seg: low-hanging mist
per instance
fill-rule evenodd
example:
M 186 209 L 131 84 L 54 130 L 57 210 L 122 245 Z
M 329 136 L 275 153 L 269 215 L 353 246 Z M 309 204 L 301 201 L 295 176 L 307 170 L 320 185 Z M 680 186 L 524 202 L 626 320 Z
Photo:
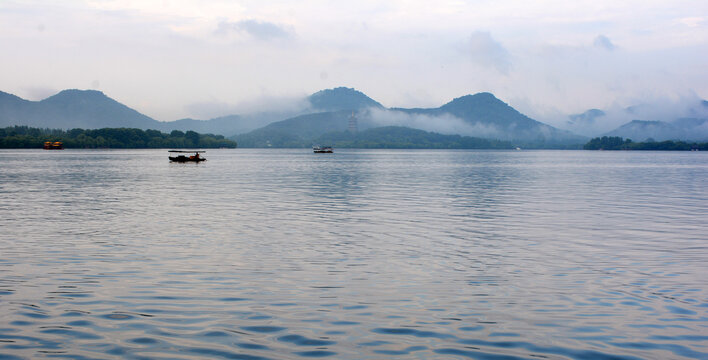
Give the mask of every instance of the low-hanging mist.
M 395 110 L 375 108 L 367 108 L 362 114 L 360 122 L 363 128 L 368 128 L 388 126 L 398 126 L 407 127 L 448 135 L 459 135 L 488 138 L 503 138 L 504 136 L 500 129 L 493 125 L 477 123 L 472 124 L 461 119 L 453 115 L 446 113 L 439 115 L 432 115 L 416 113 L 408 113 Z
M 671 98 L 667 97 L 659 97 L 649 98 L 627 102 L 635 105 L 629 106 L 617 103 L 611 105 L 604 109 L 592 109 L 580 114 L 566 116 L 566 121 L 559 126 L 574 132 L 588 136 L 597 136 L 609 133 L 636 120 L 673 124 L 693 133 L 692 136 L 697 138 L 708 137 L 708 123 L 704 126 L 699 125 L 695 128 L 686 129 L 685 119 L 694 119 L 701 120 L 708 119 L 708 102 L 702 99 L 694 93 Z

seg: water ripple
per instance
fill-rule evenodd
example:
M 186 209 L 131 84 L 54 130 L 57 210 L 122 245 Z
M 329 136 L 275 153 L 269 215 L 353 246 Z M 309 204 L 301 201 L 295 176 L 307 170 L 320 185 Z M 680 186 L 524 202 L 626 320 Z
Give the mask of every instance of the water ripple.
M 0 211 L 3 215 L 0 250 L 0 359 L 39 358 L 150 358 L 297 359 L 318 357 L 342 359 L 378 358 L 571 359 L 706 358 L 708 311 L 706 224 L 708 193 L 701 179 L 708 178 L 708 153 L 540 151 L 434 151 L 344 150 L 322 158 L 303 150 L 209 150 L 209 161 L 199 166 L 172 166 L 163 150 L 69 151 L 49 154 L 42 151 L 0 150 Z

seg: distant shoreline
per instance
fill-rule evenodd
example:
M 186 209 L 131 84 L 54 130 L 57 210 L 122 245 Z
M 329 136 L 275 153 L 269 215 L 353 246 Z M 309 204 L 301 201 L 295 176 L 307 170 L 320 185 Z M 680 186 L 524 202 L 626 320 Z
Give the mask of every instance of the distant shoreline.
M 68 130 L 31 128 L 26 126 L 15 126 L 13 127 L 0 128 L 0 148 L 9 149 L 28 149 L 37 148 L 42 149 L 45 142 L 62 142 L 65 149 L 134 149 L 169 148 L 237 148 L 237 143 L 221 135 L 201 134 L 191 131 L 184 132 L 175 130 L 168 134 L 155 130 L 144 130 L 133 128 L 107 128 L 91 130 L 77 129 Z
M 618 150 L 639 151 L 708 151 L 708 142 L 699 143 L 697 142 L 689 143 L 682 141 L 674 141 L 670 140 L 658 142 L 654 141 L 634 142 L 630 139 L 625 139 L 621 137 L 612 137 L 604 136 L 591 139 L 583 148 L 585 150 L 605 150 L 614 151 Z
M 43 129 L 24 126 L 0 128 L 0 149 L 42 149 L 45 142 L 62 142 L 65 149 L 149 149 L 194 148 L 210 149 L 221 148 L 237 148 L 237 143 L 221 135 L 201 134 L 191 131 L 184 132 L 175 130 L 168 134 L 155 130 L 143 130 L 135 128 L 107 128 L 86 130 L 82 129 L 63 130 L 59 129 Z M 556 144 L 520 144 L 516 147 L 512 142 L 488 139 L 435 134 L 419 131 L 413 133 L 419 136 L 418 132 L 425 135 L 415 139 L 408 133 L 401 140 L 393 138 L 364 141 L 354 141 L 347 139 L 332 142 L 333 147 L 341 149 L 400 149 L 423 150 L 591 150 L 664 151 L 708 151 L 708 142 L 660 141 L 635 142 L 621 137 L 597 137 L 584 144 L 560 146 Z M 272 147 L 254 146 L 246 141 L 247 145 L 240 148 L 257 149 L 306 149 L 310 147 L 301 144 L 291 144 L 292 146 L 276 146 Z

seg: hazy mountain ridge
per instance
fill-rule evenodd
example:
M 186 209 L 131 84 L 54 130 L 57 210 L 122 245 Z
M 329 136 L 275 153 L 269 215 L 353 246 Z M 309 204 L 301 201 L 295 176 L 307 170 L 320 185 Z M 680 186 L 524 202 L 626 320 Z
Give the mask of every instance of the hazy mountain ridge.
M 620 137 L 629 138 L 635 141 L 644 141 L 648 139 L 659 141 L 669 140 L 702 141 L 708 140 L 708 101 L 700 99 L 696 95 L 677 99 L 664 99 L 658 100 L 654 103 L 641 103 L 627 107 L 614 106 L 604 110 L 596 109 L 591 109 L 583 113 L 568 116 L 566 127 L 573 131 L 595 137 L 600 136 Z
M 251 130 L 247 127 L 243 127 L 241 123 L 242 117 L 238 115 L 230 115 L 222 117 L 215 118 L 208 120 L 201 120 L 189 118 L 181 119 L 161 124 L 164 130 L 176 130 L 185 131 L 190 130 L 201 133 L 235 134 L 246 129 Z
M 335 132 L 347 130 L 348 119 L 351 114 L 350 110 L 341 110 L 332 112 L 323 112 L 303 115 L 273 123 L 245 134 L 237 135 L 230 138 L 237 141 L 241 147 L 296 147 L 309 146 L 318 137 L 329 132 Z
M 110 98 L 100 91 L 71 89 L 62 91 L 41 101 L 26 100 L 12 94 L 0 91 L 0 126 L 22 125 L 45 128 L 86 128 L 121 127 L 145 129 L 193 131 L 231 136 L 262 129 L 253 135 L 265 136 L 270 131 L 288 131 L 283 136 L 317 137 L 326 131 L 341 131 L 345 129 L 349 114 L 356 112 L 360 130 L 385 126 L 404 126 L 442 134 L 455 134 L 512 141 L 522 144 L 534 143 L 563 144 L 587 141 L 586 137 L 539 122 L 519 112 L 490 93 L 481 93 L 459 97 L 437 108 L 387 108 L 354 88 L 339 87 L 319 91 L 306 98 L 299 109 L 223 116 L 207 120 L 183 119 L 167 122 L 157 121 Z M 693 101 L 690 109 L 684 112 L 686 116 L 675 117 L 671 120 L 639 120 L 644 116 L 655 115 L 650 104 L 631 106 L 617 111 L 626 116 L 637 116 L 636 121 L 629 121 L 618 127 L 609 127 L 611 114 L 607 110 L 593 109 L 568 117 L 567 128 L 588 136 L 620 136 L 638 141 L 647 139 L 701 141 L 708 139 L 708 100 Z M 672 116 L 670 111 L 656 116 L 660 119 Z M 597 131 L 599 124 L 605 124 L 605 131 Z M 281 120 L 287 123 L 277 125 Z
M 0 92 L 0 109 L 1 109 L 7 106 L 23 104 L 31 103 L 31 101 L 23 99 L 13 94 L 8 93 L 1 91 Z
M 0 91 L 0 126 L 19 125 L 27 125 L 23 123 L 24 119 L 32 106 L 33 105 L 31 101 L 23 99 L 15 95 Z
M 518 145 L 537 147 L 564 147 L 575 144 L 585 143 L 588 138 L 560 130 L 527 117 L 489 93 L 481 93 L 457 98 L 437 108 L 425 109 L 385 108 L 378 103 L 368 106 L 371 102 L 360 101 L 362 94 L 352 89 L 338 88 L 321 94 L 332 95 L 336 93 L 336 107 L 321 106 L 325 108 L 337 108 L 342 110 L 303 115 L 270 124 L 266 127 L 233 137 L 243 147 L 291 147 L 297 144 L 305 144 L 319 142 L 318 137 L 333 131 L 347 131 L 351 115 L 356 115 L 359 131 L 366 131 L 373 128 L 387 127 L 389 132 L 394 130 L 397 134 L 387 134 L 393 139 L 402 134 L 401 127 L 421 130 L 430 134 L 457 135 L 514 142 Z M 356 98 L 351 101 L 344 101 L 345 96 Z M 358 139 L 362 141 L 379 141 L 374 139 Z M 402 138 L 394 141 L 400 143 L 406 140 Z M 375 134 L 381 138 L 381 133 Z
M 512 141 L 519 143 L 539 142 L 553 144 L 560 144 L 579 143 L 587 140 L 587 137 L 578 135 L 566 130 L 562 130 L 540 122 L 526 116 L 488 92 L 483 92 L 472 95 L 467 95 L 454 99 L 438 108 L 428 109 L 391 109 L 411 114 L 422 114 L 437 117 L 447 115 L 452 115 L 470 125 L 467 131 L 462 133 L 463 135 Z M 430 131 L 435 129 L 423 129 Z
M 76 128 L 90 129 L 107 128 L 136 128 L 145 130 L 152 129 L 168 132 L 174 130 L 186 131 L 191 130 L 201 133 L 226 134 L 230 135 L 251 130 L 263 126 L 265 122 L 280 120 L 280 116 L 258 114 L 250 116 L 230 115 L 207 120 L 184 119 L 168 122 L 158 121 L 110 98 L 100 91 L 71 89 L 62 91 L 41 101 L 29 101 L 8 93 L 0 92 L 0 126 L 22 125 L 41 128 L 71 129 Z
M 100 91 L 69 89 L 58 93 L 41 101 L 29 101 L 13 96 L 1 96 L 0 101 L 0 126 L 23 125 L 46 128 L 104 128 L 109 127 L 144 128 L 158 128 L 161 123 L 126 106 L 108 97 Z
M 206 120 L 188 118 L 165 122 L 157 121 L 126 106 L 110 98 L 100 91 L 71 89 L 62 91 L 48 98 L 38 101 L 26 100 L 10 93 L 0 92 L 0 126 L 24 125 L 33 127 L 66 129 L 79 128 L 128 127 L 166 131 L 178 130 L 182 131 L 191 130 L 203 133 L 222 134 L 228 136 L 247 132 L 281 120 L 304 114 L 345 110 L 351 111 L 365 107 L 384 107 L 361 92 L 350 88 L 339 87 L 339 88 L 323 90 L 311 95 L 305 102 L 310 106 L 294 111 L 266 111 L 239 115 L 235 114 L 222 116 Z
M 606 115 L 606 114 L 603 110 L 593 108 L 586 111 L 580 114 L 573 114 L 568 116 L 569 120 L 566 123 L 571 126 L 583 126 L 592 125 L 596 119 Z
M 638 120 L 634 120 L 621 126 L 614 130 L 603 135 L 608 136 L 617 136 L 635 141 L 649 141 L 653 140 L 657 141 L 672 140 L 703 141 L 708 140 L 708 119 L 688 118 L 677 119 L 673 122 Z
M 7 93 L 0 96 L 0 126 L 23 125 L 48 128 L 84 128 L 125 127 L 166 131 L 177 130 L 191 130 L 203 133 L 226 134 L 242 133 L 236 137 L 243 146 L 280 146 L 280 140 L 289 143 L 313 140 L 326 133 L 347 130 L 350 115 L 355 112 L 360 130 L 388 126 L 403 126 L 446 135 L 459 135 L 511 141 L 520 144 L 541 144 L 552 145 L 576 143 L 583 143 L 587 138 L 560 130 L 527 117 L 489 93 L 482 93 L 459 97 L 437 108 L 427 109 L 386 108 L 361 92 L 351 88 L 340 87 L 319 91 L 308 97 L 309 107 L 299 111 L 305 113 L 280 120 L 291 114 L 274 112 L 245 115 L 230 115 L 208 120 L 183 119 L 170 122 L 159 122 L 128 107 L 108 97 L 100 91 L 88 90 L 65 90 L 42 101 L 28 101 Z

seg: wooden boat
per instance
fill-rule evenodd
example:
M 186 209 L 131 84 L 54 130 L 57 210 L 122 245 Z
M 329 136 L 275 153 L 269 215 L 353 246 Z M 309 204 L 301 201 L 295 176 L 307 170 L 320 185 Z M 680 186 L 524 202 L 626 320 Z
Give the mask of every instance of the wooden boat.
M 173 150 L 169 150 L 168 153 L 180 153 L 176 156 L 168 156 L 170 161 L 177 162 L 195 162 L 197 163 L 208 160 L 203 157 L 199 154 L 207 151 L 193 151 Z M 192 155 L 183 155 L 185 154 L 194 154 Z
M 313 146 L 313 152 L 316 153 L 333 153 L 333 148 L 330 146 L 321 146 L 317 145 L 319 146 Z
M 62 142 L 52 142 L 46 141 L 48 142 L 44 142 L 44 149 L 47 150 L 62 150 L 64 149 L 63 144 Z

